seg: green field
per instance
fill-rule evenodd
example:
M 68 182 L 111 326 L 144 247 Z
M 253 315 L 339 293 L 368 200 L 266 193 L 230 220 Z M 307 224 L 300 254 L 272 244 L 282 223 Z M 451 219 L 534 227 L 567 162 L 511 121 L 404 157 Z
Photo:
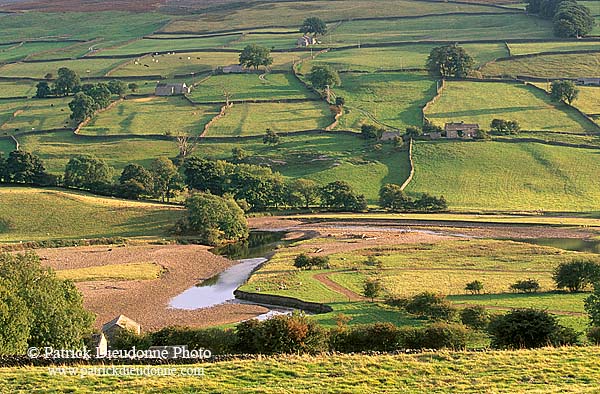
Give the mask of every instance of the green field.
M 310 71 L 311 64 L 326 63 L 339 70 L 369 71 L 386 70 L 399 70 L 407 68 L 415 68 L 424 69 L 427 58 L 434 45 L 420 44 L 411 44 L 388 48 L 362 48 L 338 50 L 334 50 L 318 55 L 314 61 L 308 62 L 301 70 L 306 73 Z M 483 63 L 508 55 L 504 44 L 463 44 L 469 54 L 474 57 L 477 63 Z
M 10 82 L 0 81 L 0 98 L 15 97 L 30 96 L 34 95 L 36 91 L 35 86 L 32 82 L 27 81 L 17 82 Z
M 264 135 L 267 128 L 280 132 L 323 129 L 333 122 L 333 116 L 331 110 L 324 102 L 316 101 L 317 102 L 293 103 L 268 103 L 254 104 L 250 103 L 236 104 L 227 110 L 225 115 L 210 126 L 207 136 L 231 136 Z
M 28 60 L 47 60 L 56 59 L 71 58 L 73 59 L 82 57 L 90 52 L 90 48 L 101 44 L 101 38 L 96 40 L 89 41 L 78 43 L 72 43 L 69 45 L 61 48 L 39 52 L 33 54 L 28 57 Z
M 548 95 L 534 87 L 520 84 L 506 83 L 480 82 L 448 81 L 440 98 L 428 108 L 426 115 L 431 121 L 442 126 L 447 122 L 457 122 L 478 123 L 483 129 L 487 129 L 494 118 L 502 118 L 510 120 L 517 120 L 523 130 L 546 131 L 557 131 L 575 133 L 595 132 L 596 130 L 579 114 L 566 106 L 551 102 Z
M 26 42 L 18 44 L 8 45 L 0 45 L 0 63 L 19 61 L 35 53 L 52 50 L 59 48 L 63 48 L 73 44 L 69 42 L 65 42 L 58 41 L 54 42 Z
M 89 40 L 99 37 L 104 38 L 100 47 L 126 41 L 149 34 L 158 29 L 168 21 L 171 17 L 155 13 L 136 13 L 108 11 L 110 12 L 72 12 L 58 13 L 28 12 L 10 15 L 10 17 L 0 18 L 0 27 L 3 41 L 14 41 L 28 39 L 55 37 L 64 37 Z
M 167 51 L 178 51 L 211 48 L 217 49 L 223 47 L 240 36 L 223 36 L 219 37 L 195 38 L 181 38 L 168 40 L 162 39 L 144 39 L 136 40 L 121 46 L 107 48 L 97 52 L 93 55 L 116 55 L 139 54 Z
M 362 123 L 374 123 L 375 120 L 387 126 L 403 130 L 408 126 L 422 124 L 421 108 L 435 95 L 436 83 L 423 74 L 395 73 L 351 74 L 345 72 L 342 76 L 342 86 L 334 88 L 336 95 L 345 97 L 346 101 L 343 115 L 340 120 L 339 129 L 349 129 L 360 130 Z
M 578 96 L 573 105 L 588 115 L 592 115 L 596 122 L 596 123 L 600 125 L 600 88 L 596 87 L 582 86 L 577 87 L 579 92 Z
M 0 187 L 0 200 L 2 207 L 0 218 L 3 224 L 0 234 L 0 242 L 12 242 L 57 239 L 77 239 L 122 236 L 154 236 L 165 235 L 180 215 L 180 209 L 164 205 L 98 197 L 83 193 L 69 192 L 58 190 L 14 187 Z
M 272 4 L 256 4 L 252 6 L 235 9 L 212 10 L 209 14 L 189 17 L 174 21 L 160 30 L 171 32 L 208 32 L 225 29 L 262 28 L 268 26 L 284 24 L 291 27 L 300 25 L 305 18 L 312 16 L 320 17 L 328 21 L 367 17 L 409 16 L 437 13 L 460 12 L 503 12 L 499 9 L 478 5 L 418 2 L 402 0 L 379 0 L 375 8 L 372 2 L 361 0 L 347 0 L 343 2 L 334 2 L 323 0 L 316 0 L 309 4 L 290 2 L 280 2 Z
M 52 99 L 36 99 L 8 100 L 0 101 L 0 132 L 4 134 L 17 134 L 28 131 L 37 130 L 45 130 L 69 127 L 70 123 L 69 117 L 70 111 L 68 107 L 69 98 L 56 98 Z
M 57 61 L 38 63 L 13 63 L 0 67 L 0 74 L 7 77 L 25 77 L 42 79 L 48 73 L 56 74 L 58 69 L 64 67 L 70 68 L 79 74 L 81 78 L 90 77 L 98 77 L 103 76 L 116 66 L 127 61 L 126 59 L 81 59 L 79 60 L 71 60 Z
M 176 367 L 176 376 L 114 378 L 85 374 L 86 370 L 71 370 L 53 375 L 48 373 L 48 367 L 0 368 L 0 389 L 16 393 L 30 393 L 39 390 L 76 391 L 82 393 L 109 393 L 117 390 L 121 393 L 158 392 L 171 394 L 193 392 L 237 392 L 270 394 L 287 393 L 292 394 L 324 392 L 356 394 L 368 392 L 437 393 L 479 393 L 483 392 L 502 393 L 594 393 L 600 383 L 598 366 L 600 362 L 599 347 L 566 347 L 531 350 L 476 352 L 448 351 L 407 355 L 339 355 L 261 357 L 256 360 L 238 360 Z M 204 367 L 204 376 L 180 376 L 191 367 Z
M 262 81 L 257 74 L 243 74 L 241 75 L 218 75 L 210 77 L 197 85 L 190 96 L 193 101 L 200 102 L 225 102 L 224 92 L 228 92 L 230 99 L 235 101 L 256 100 L 294 99 L 303 98 L 313 98 L 317 96 L 310 91 L 299 81 L 291 74 L 267 74 Z
M 476 39 L 521 38 L 547 38 L 552 37 L 551 22 L 540 19 L 518 14 L 516 15 L 496 15 L 492 17 L 479 15 L 466 15 L 436 16 L 403 20 L 351 21 L 343 23 L 331 33 L 332 37 L 325 37 L 324 42 L 342 45 L 356 45 L 375 42 L 416 41 L 431 40 L 465 40 Z
M 600 51 L 599 53 L 584 54 L 543 55 L 527 58 L 520 58 L 504 61 L 488 63 L 481 70 L 482 74 L 496 76 L 502 75 L 515 76 L 529 76 L 545 78 L 564 78 L 595 77 L 598 72 L 598 65 L 600 64 Z
M 119 103 L 112 108 L 95 116 L 90 123 L 81 129 L 81 134 L 102 136 L 115 135 L 142 135 L 146 134 L 163 135 L 199 135 L 203 133 L 204 127 L 219 111 L 219 106 L 210 106 L 192 105 L 182 97 L 172 97 L 168 98 L 145 98 L 126 100 Z
M 231 48 L 242 49 L 246 46 L 252 44 L 257 44 L 272 49 L 289 49 L 297 47 L 297 39 L 302 35 L 297 32 L 286 34 L 253 34 L 250 32 L 238 37 L 235 41 L 231 41 L 227 46 Z
M 593 211 L 598 209 L 597 201 L 600 197 L 600 182 L 595 175 L 599 169 L 596 150 L 552 146 L 530 143 L 472 142 L 459 143 L 441 142 L 419 142 L 415 144 L 413 154 L 416 170 L 414 178 L 407 188 L 408 193 L 426 192 L 438 195 L 444 195 L 453 209 L 511 210 L 545 211 Z
M 518 55 L 531 54 L 543 52 L 563 51 L 586 50 L 595 50 L 600 51 L 600 41 L 595 41 L 589 42 L 583 41 L 585 42 L 560 42 L 526 43 L 508 43 L 511 51 L 511 55 Z

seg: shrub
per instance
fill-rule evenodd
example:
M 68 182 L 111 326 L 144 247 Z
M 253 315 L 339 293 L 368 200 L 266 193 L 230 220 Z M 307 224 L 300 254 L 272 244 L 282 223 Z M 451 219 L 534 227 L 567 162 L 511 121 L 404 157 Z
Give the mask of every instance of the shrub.
M 517 309 L 506 314 L 493 317 L 488 327 L 488 331 L 492 337 L 492 346 L 499 348 L 534 348 L 552 345 L 564 345 L 576 343 L 576 335 L 574 339 L 574 331 L 568 329 L 558 324 L 557 319 L 546 311 L 531 309 Z
M 594 289 L 593 293 L 584 300 L 584 307 L 589 316 L 592 326 L 600 326 L 600 286 L 599 282 L 594 284 Z
M 129 330 L 122 330 L 115 335 L 110 341 L 109 346 L 110 344 L 111 349 L 117 349 L 128 350 L 134 347 L 137 349 L 148 349 L 152 344 L 151 333 L 150 335 L 138 334 L 133 331 Z
M 370 298 L 373 302 L 374 298 L 378 297 L 381 292 L 383 288 L 381 283 L 380 281 L 375 279 L 370 279 L 372 280 L 367 280 L 363 285 L 363 295 L 368 298 Z
M 454 319 L 456 315 L 456 309 L 447 301 L 445 297 L 429 292 L 425 292 L 420 294 L 419 294 L 412 297 L 405 307 L 406 311 L 412 314 L 437 320 L 445 320 L 449 321 Z
M 471 328 L 478 330 L 485 329 L 488 324 L 490 319 L 489 315 L 484 307 L 480 306 L 473 306 L 461 310 L 460 315 L 460 319 L 463 324 Z
M 227 354 L 237 352 L 236 346 L 238 342 L 235 333 L 231 330 L 225 330 L 213 328 L 205 329 L 184 328 L 174 327 L 167 327 L 153 333 L 149 334 L 151 344 L 155 346 L 167 346 L 186 345 L 190 350 L 195 349 L 208 349 L 214 354 Z
M 596 345 L 600 345 L 600 327 L 596 326 L 594 326 L 589 329 L 587 333 L 587 338 L 588 336 L 589 341 Z
M 369 255 L 367 259 L 364 263 L 368 266 L 380 268 L 383 266 L 383 263 L 373 255 Z
M 244 322 L 237 325 L 236 330 L 239 340 L 247 341 L 247 348 L 261 354 L 300 353 L 317 353 L 327 349 L 327 341 L 326 332 L 315 322 L 302 315 L 295 315 L 293 316 L 277 316 L 261 322 L 254 322 L 252 323 Z
M 405 309 L 411 300 L 411 299 L 404 297 L 390 297 L 385 300 L 385 303 L 388 305 L 400 308 Z
M 469 291 L 473 294 L 480 294 L 481 290 L 484 288 L 483 283 L 477 280 L 470 282 L 465 286 L 465 291 Z
M 332 350 L 342 352 L 381 351 L 394 351 L 400 347 L 400 330 L 394 325 L 390 323 L 376 323 L 372 324 L 358 325 L 349 328 L 335 329 L 330 332 L 330 346 Z
M 522 280 L 518 281 L 510 286 L 510 289 L 514 291 L 526 293 L 533 293 L 537 292 L 540 288 L 539 282 L 536 280 L 532 279 L 528 279 L 526 280 Z
M 597 262 L 589 260 L 578 259 L 570 262 L 563 262 L 554 270 L 553 278 L 558 289 L 567 288 L 570 292 L 575 292 L 583 290 L 591 284 L 600 279 L 600 266 Z
M 329 260 L 327 256 L 318 256 L 310 257 L 303 253 L 297 256 L 294 261 L 294 267 L 302 269 L 311 269 L 312 267 L 316 267 L 321 269 L 325 269 L 329 268 Z
M 459 324 L 438 322 L 424 328 L 403 328 L 400 334 L 403 347 L 409 349 L 440 349 L 444 348 L 457 349 L 464 349 L 470 336 L 469 330 L 464 326 Z

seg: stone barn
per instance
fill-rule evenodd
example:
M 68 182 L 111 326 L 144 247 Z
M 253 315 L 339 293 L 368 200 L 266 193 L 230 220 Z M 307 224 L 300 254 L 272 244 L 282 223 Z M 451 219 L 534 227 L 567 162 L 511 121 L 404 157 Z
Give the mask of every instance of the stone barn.
M 109 342 L 116 336 L 125 331 L 129 331 L 133 332 L 138 335 L 141 333 L 141 327 L 138 323 L 127 317 L 123 315 L 119 315 L 114 319 L 109 322 L 105 323 L 102 327 L 101 332 L 105 335 Z
M 446 134 L 446 138 L 452 139 L 463 138 L 475 138 L 480 128 L 478 124 L 471 124 L 465 123 L 461 121 L 457 123 L 453 122 L 449 123 L 446 123 L 444 129 Z
M 155 89 L 155 96 L 169 96 L 189 94 L 191 92 L 191 88 L 185 83 L 171 83 L 173 84 L 158 83 Z

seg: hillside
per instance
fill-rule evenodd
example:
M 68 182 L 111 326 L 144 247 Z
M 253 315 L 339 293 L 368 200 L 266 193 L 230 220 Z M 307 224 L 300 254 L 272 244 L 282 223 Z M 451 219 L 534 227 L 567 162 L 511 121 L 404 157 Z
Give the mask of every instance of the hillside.
M 35 241 L 49 239 L 76 239 L 112 237 L 161 236 L 167 235 L 169 229 L 180 216 L 180 208 L 158 204 L 99 197 L 79 192 L 70 192 L 62 190 L 18 187 L 0 187 L 0 242 Z

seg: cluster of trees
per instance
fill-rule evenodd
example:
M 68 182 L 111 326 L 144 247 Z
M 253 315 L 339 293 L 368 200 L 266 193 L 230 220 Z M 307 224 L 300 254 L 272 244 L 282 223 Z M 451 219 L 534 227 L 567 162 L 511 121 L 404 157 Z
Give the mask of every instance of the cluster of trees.
M 320 202 L 321 206 L 333 210 L 358 211 L 366 210 L 367 206 L 365 196 L 356 194 L 348 183 L 338 180 L 320 188 L 316 182 L 304 178 L 286 182 L 280 174 L 267 167 L 241 163 L 237 164 L 220 160 L 216 161 L 195 157 L 186 160 L 184 166 L 185 182 L 190 189 L 206 192 L 219 196 L 230 195 L 246 210 L 261 211 L 270 208 L 290 207 L 295 208 L 307 208 Z
M 570 105 L 577 99 L 579 91 L 576 87 L 573 81 L 565 80 L 552 81 L 551 86 L 550 95 L 552 100 L 556 102 L 565 102 Z
M 269 49 L 255 44 L 250 44 L 243 49 L 239 56 L 239 64 L 245 67 L 250 68 L 252 67 L 256 70 L 258 70 L 260 66 L 269 67 L 273 63 L 273 59 L 271 53 Z
M 185 200 L 185 205 L 187 210 L 187 214 L 183 219 L 179 221 L 176 227 L 175 232 L 179 234 L 192 234 L 199 236 L 199 240 L 204 244 L 211 245 L 218 245 L 224 242 L 232 242 L 244 240 L 248 239 L 249 233 L 248 226 L 244 212 L 231 196 L 227 195 L 223 197 L 214 195 L 209 193 L 196 193 Z
M 43 161 L 36 155 L 22 150 L 16 150 L 9 153 L 8 157 L 5 158 L 0 151 L 0 182 L 9 183 L 30 184 L 42 186 L 55 186 L 59 184 L 60 178 L 46 172 Z
M 83 308 L 82 297 L 72 282 L 58 279 L 53 271 L 42 267 L 38 256 L 31 254 L 0 254 L 0 355 L 24 354 L 28 347 L 44 347 L 49 346 L 59 349 L 77 349 L 83 346 L 85 337 L 90 333 L 94 317 Z
M 528 0 L 527 11 L 529 13 L 536 14 L 544 18 L 553 20 L 554 31 L 557 36 L 562 37 L 579 37 L 588 35 L 593 29 L 595 22 L 593 15 L 585 5 L 578 4 L 576 0 Z
M 294 267 L 302 269 L 310 269 L 314 267 L 321 269 L 325 269 L 329 268 L 329 260 L 327 256 L 309 256 L 303 253 L 297 256 L 294 260 Z
M 422 126 L 407 126 L 405 133 L 405 139 L 417 139 L 421 137 L 425 134 L 437 133 L 444 134 L 444 129 L 440 126 L 436 125 L 432 123 L 427 119 Z
M 503 134 L 518 134 L 521 130 L 520 124 L 516 120 L 494 119 L 490 124 L 490 128 L 492 132 Z
M 118 80 L 112 80 L 107 83 L 102 82 L 94 84 L 88 83 L 82 84 L 80 78 L 76 72 L 68 68 L 64 67 L 58 70 L 58 75 L 53 84 L 51 86 L 49 81 L 42 81 L 37 84 L 36 98 L 44 98 L 55 96 L 62 97 L 74 94 L 74 99 L 68 104 L 71 111 L 71 119 L 78 123 L 93 115 L 95 111 L 105 108 L 110 104 L 112 95 L 117 95 L 121 97 L 125 94 L 128 88 L 134 91 L 138 88 L 137 84 L 131 84 L 128 86 L 125 82 Z M 53 78 L 53 74 L 46 74 L 48 80 Z
M 430 53 L 427 60 L 426 66 L 430 73 L 435 76 L 440 76 L 443 78 L 451 77 L 458 78 L 463 78 L 467 76 L 475 64 L 473 58 L 468 54 L 464 48 L 456 44 L 450 44 L 433 48 Z
M 313 34 L 314 36 L 323 35 L 327 34 L 327 24 L 321 19 L 317 17 L 310 17 L 305 19 L 299 31 L 305 34 Z
M 115 169 L 111 167 L 103 160 L 91 156 L 79 155 L 70 159 L 66 166 L 62 182 L 64 186 L 90 191 L 97 194 L 121 197 L 131 199 L 138 199 L 142 197 L 161 198 L 163 202 L 168 201 L 184 188 L 183 179 L 174 163 L 168 157 L 160 157 L 152 161 L 148 169 L 138 164 L 128 164 L 121 173 L 117 183 L 113 181 Z
M 434 212 L 444 211 L 448 209 L 448 205 L 447 202 L 443 196 L 437 197 L 424 193 L 418 199 L 413 199 L 405 194 L 399 185 L 393 184 L 386 184 L 380 189 L 379 196 L 379 205 L 383 208 L 396 212 L 400 211 L 405 212 L 419 211 Z

